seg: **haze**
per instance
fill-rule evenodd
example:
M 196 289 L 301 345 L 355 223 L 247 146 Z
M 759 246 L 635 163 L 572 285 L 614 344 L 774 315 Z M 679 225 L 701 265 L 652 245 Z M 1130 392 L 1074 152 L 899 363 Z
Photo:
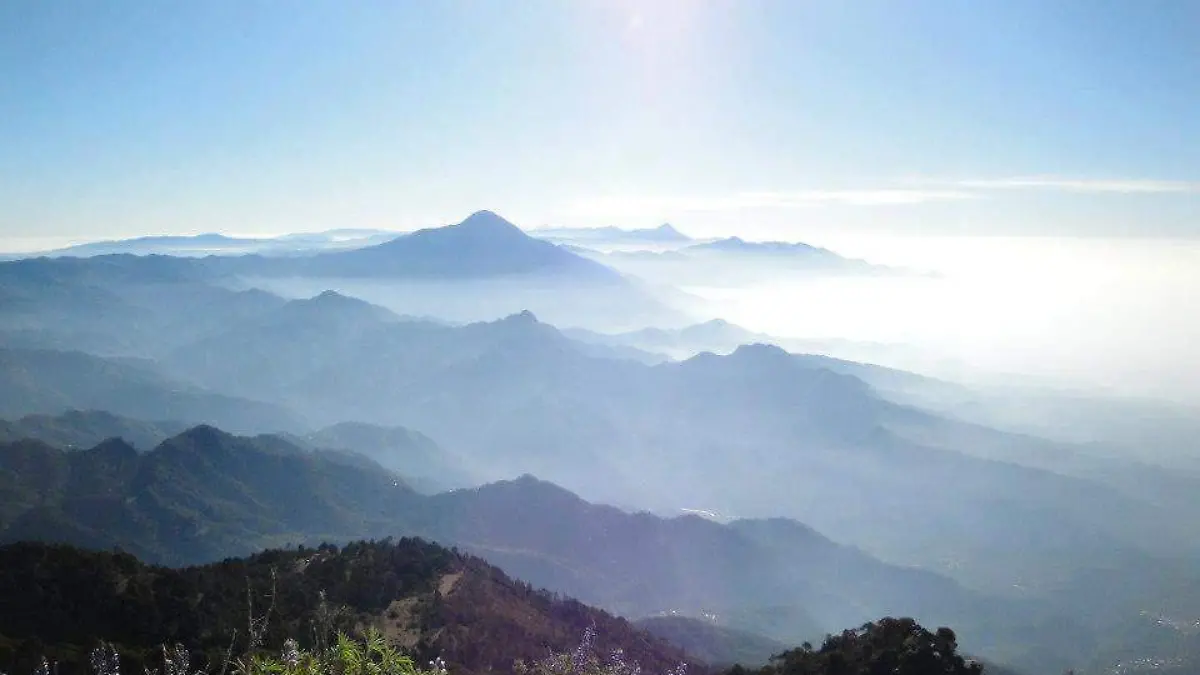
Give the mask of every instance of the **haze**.
M 342 674 L 328 645 L 335 621 L 355 639 L 389 641 L 425 667 L 378 675 L 477 675 L 574 649 L 635 657 L 657 673 L 686 660 L 702 675 L 1032 675 L 1194 675 L 1200 663 L 1200 3 L 1059 1 L 467 0 L 416 3 L 91 1 L 63 4 L 17 0 L 0 4 L 0 595 L 0 672 L 117 675 L 102 640 L 130 653 L 125 669 L 189 673 L 187 649 L 201 672 L 302 675 L 291 662 Z M 623 663 L 577 675 L 639 672 Z M 539 661 L 525 675 L 553 675 L 557 666 Z
M 23 3 L 0 8 L 0 110 L 0 230 L 9 250 L 48 250 L 70 243 L 151 234 L 217 232 L 257 235 L 347 227 L 406 229 L 455 222 L 477 208 L 492 208 L 523 226 L 651 226 L 671 221 L 695 236 L 803 241 L 879 262 L 948 272 L 951 283 L 827 284 L 804 292 L 780 285 L 737 294 L 713 290 L 720 314 L 768 332 L 914 342 L 972 366 L 1194 402 L 1198 342 L 1192 300 L 1200 184 L 1197 132 L 1197 8 L 1185 2 L 1150 11 L 1132 4 L 985 2 L 966 8 L 929 1 L 909 6 L 664 0 L 656 2 L 469 3 L 359 8 L 312 2 L 304 11 L 222 2 L 166 10 L 155 3 L 85 4 L 70 12 Z

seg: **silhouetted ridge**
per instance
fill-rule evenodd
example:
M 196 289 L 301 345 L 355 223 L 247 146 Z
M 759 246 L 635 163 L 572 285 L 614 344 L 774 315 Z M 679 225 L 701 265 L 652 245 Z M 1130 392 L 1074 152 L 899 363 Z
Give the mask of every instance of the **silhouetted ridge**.
M 530 237 L 514 224 L 490 211 L 479 211 L 457 224 L 418 230 L 383 243 L 350 251 L 323 253 L 297 263 L 309 275 L 343 277 L 386 276 L 400 278 L 478 278 L 492 276 L 551 274 L 596 281 L 618 282 L 622 280 L 618 273 L 594 261 L 586 259 L 546 241 Z M 291 270 L 293 263 L 285 261 L 282 269 Z
M 333 308 L 347 306 L 357 306 L 374 307 L 371 304 L 359 299 L 344 295 L 333 290 L 327 290 L 317 295 L 310 298 L 293 300 L 287 303 L 287 306 L 294 307 L 304 307 Z
M 735 236 L 690 246 L 685 250 L 698 251 L 715 251 L 776 254 L 818 254 L 836 258 L 841 258 L 831 251 L 801 242 L 785 242 L 777 241 L 751 242 Z
M 202 424 L 191 428 L 166 441 L 166 443 L 177 444 L 184 443 L 200 447 L 210 447 L 225 443 L 230 443 L 236 440 L 235 437 L 217 428 L 207 424 Z
M 327 290 L 314 297 L 289 301 L 284 307 L 284 311 L 296 315 L 310 315 L 340 319 L 356 318 L 389 320 L 397 318 L 390 310 L 358 298 L 348 296 L 332 290 Z
M 571 343 L 553 326 L 542 322 L 528 309 L 494 321 L 470 324 L 466 327 L 490 341 L 502 340 L 516 350 L 514 353 L 529 354 L 538 354 L 537 350 L 551 348 L 568 350 Z
M 104 440 L 102 442 L 86 452 L 102 457 L 109 460 L 124 461 L 133 461 L 137 459 L 139 453 L 136 449 L 122 438 L 117 437 Z
M 520 504 L 540 510 L 545 509 L 555 510 L 568 507 L 583 508 L 591 506 L 575 493 L 554 483 L 540 479 L 531 474 L 524 474 L 515 479 L 486 484 L 473 490 L 479 496 L 489 498 L 487 502 L 494 506 L 500 503 L 489 500 L 499 499 L 506 504 Z
M 349 299 L 348 297 L 332 290 L 327 290 L 312 298 L 316 301 L 334 301 L 337 299 Z
M 737 347 L 729 358 L 762 361 L 769 359 L 780 361 L 792 361 L 792 355 L 782 348 L 776 345 L 765 343 L 752 343 Z
M 685 367 L 703 367 L 712 366 L 735 369 L 740 369 L 745 367 L 756 368 L 768 367 L 779 368 L 789 368 L 796 365 L 794 357 L 778 346 L 762 343 L 739 345 L 734 351 L 726 355 L 720 355 L 709 352 L 704 352 L 682 362 Z

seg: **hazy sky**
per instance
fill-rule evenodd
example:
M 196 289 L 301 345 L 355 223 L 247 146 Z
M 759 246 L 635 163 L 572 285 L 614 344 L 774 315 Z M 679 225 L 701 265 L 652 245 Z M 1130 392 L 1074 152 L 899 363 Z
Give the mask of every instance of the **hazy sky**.
M 90 238 L 148 233 L 215 231 L 261 233 L 357 226 L 404 228 L 456 220 L 477 209 L 492 208 L 524 226 L 675 223 L 697 234 L 734 231 L 747 236 L 780 236 L 815 228 L 919 233 L 1200 235 L 1200 3 L 1189 0 L 702 0 L 520 0 L 421 2 L 76 0 L 71 2 L 0 2 L 0 239 Z

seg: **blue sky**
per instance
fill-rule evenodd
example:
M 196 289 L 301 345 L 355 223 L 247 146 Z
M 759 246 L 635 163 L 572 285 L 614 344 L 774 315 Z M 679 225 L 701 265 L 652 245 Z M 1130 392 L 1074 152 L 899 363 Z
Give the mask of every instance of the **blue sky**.
M 16 0 L 0 4 L 0 239 L 87 238 L 178 232 L 268 233 L 341 227 L 407 228 L 454 221 L 477 209 L 492 208 L 524 226 L 675 223 L 692 232 L 781 237 L 818 228 L 924 234 L 1200 235 L 1200 3 L 1186 0 L 559 0 L 407 2 L 81 0 L 57 3 Z

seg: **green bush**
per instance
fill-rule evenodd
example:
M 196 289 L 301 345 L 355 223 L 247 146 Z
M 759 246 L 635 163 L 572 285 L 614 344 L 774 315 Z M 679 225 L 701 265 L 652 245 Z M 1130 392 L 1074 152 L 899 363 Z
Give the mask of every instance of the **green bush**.
M 418 668 L 410 658 L 389 645 L 378 630 L 370 629 L 362 640 L 353 639 L 342 633 L 338 634 L 335 644 L 324 649 L 301 650 L 295 640 L 288 640 L 279 655 L 260 653 L 239 660 L 235 665 L 235 675 L 446 675 L 446 670 L 440 659 L 430 663 L 428 669 Z

